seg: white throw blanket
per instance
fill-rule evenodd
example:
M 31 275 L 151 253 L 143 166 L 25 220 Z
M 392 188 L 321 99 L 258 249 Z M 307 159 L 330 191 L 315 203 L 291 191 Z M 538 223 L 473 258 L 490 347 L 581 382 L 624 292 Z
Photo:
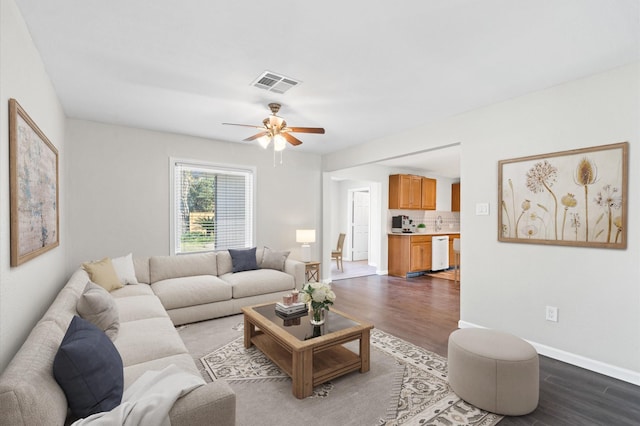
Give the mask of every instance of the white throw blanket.
M 170 426 L 169 412 L 176 400 L 196 388 L 206 383 L 203 379 L 183 371 L 172 364 L 160 371 L 147 371 L 140 377 L 124 392 L 122 403 L 111 411 L 98 413 L 74 422 L 72 426 L 111 426 L 118 425 L 135 426 L 139 425 Z

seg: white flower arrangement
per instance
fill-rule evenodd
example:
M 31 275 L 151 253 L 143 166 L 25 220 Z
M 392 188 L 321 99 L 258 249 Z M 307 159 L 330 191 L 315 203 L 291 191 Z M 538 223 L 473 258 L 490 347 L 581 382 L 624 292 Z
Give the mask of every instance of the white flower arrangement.
M 330 285 L 317 282 L 307 283 L 302 289 L 300 296 L 303 303 L 310 303 L 313 310 L 324 309 L 329 310 L 329 306 L 333 304 L 336 298 L 335 294 L 331 289 Z

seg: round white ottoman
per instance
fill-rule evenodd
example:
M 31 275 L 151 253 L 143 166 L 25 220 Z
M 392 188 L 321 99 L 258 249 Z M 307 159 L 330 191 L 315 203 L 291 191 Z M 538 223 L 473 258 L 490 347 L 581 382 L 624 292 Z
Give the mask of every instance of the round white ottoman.
M 460 398 L 477 407 L 490 412 L 511 416 L 528 414 L 537 407 L 539 398 L 539 365 L 538 354 L 531 344 L 511 334 L 489 329 L 469 329 L 458 329 L 449 336 L 448 347 L 448 377 L 451 388 Z

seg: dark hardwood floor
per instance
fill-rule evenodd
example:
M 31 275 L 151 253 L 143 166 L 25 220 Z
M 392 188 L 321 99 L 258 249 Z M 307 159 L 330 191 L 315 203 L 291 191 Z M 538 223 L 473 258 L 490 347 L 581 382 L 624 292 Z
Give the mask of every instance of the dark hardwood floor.
M 459 318 L 460 286 L 452 281 L 426 276 L 408 279 L 376 275 L 333 281 L 332 287 L 337 296 L 335 308 L 373 322 L 375 327 L 443 356 L 447 356 L 447 343 L 449 334 L 456 329 Z M 538 408 L 529 415 L 517 417 L 504 417 L 499 426 L 514 425 L 560 426 L 567 425 L 605 425 L 609 426 L 640 425 L 640 387 L 542 356 L 540 356 L 540 399 Z

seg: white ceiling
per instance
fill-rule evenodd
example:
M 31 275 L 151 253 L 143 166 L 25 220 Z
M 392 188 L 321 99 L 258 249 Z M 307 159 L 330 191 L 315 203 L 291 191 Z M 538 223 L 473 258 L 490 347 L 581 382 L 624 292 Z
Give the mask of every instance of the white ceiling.
M 460 178 L 460 145 L 454 145 L 433 150 L 428 150 L 420 153 L 416 153 L 406 156 L 402 156 L 389 159 L 378 162 L 377 164 L 391 167 L 415 170 L 418 173 L 426 173 L 430 175 L 451 178 Z
M 243 1 L 180 0 L 55 0 L 15 0 L 22 12 L 68 117 L 191 135 L 236 143 L 255 133 L 253 129 L 221 125 L 225 122 L 259 124 L 269 113 L 268 102 L 282 103 L 280 114 L 292 126 L 325 127 L 326 135 L 296 134 L 305 144 L 292 149 L 323 154 L 391 135 L 463 112 L 639 60 L 640 13 L 638 0 L 456 0 L 396 1 L 368 0 L 305 2 L 297 0 Z M 271 93 L 249 85 L 266 69 L 303 82 L 285 94 Z

